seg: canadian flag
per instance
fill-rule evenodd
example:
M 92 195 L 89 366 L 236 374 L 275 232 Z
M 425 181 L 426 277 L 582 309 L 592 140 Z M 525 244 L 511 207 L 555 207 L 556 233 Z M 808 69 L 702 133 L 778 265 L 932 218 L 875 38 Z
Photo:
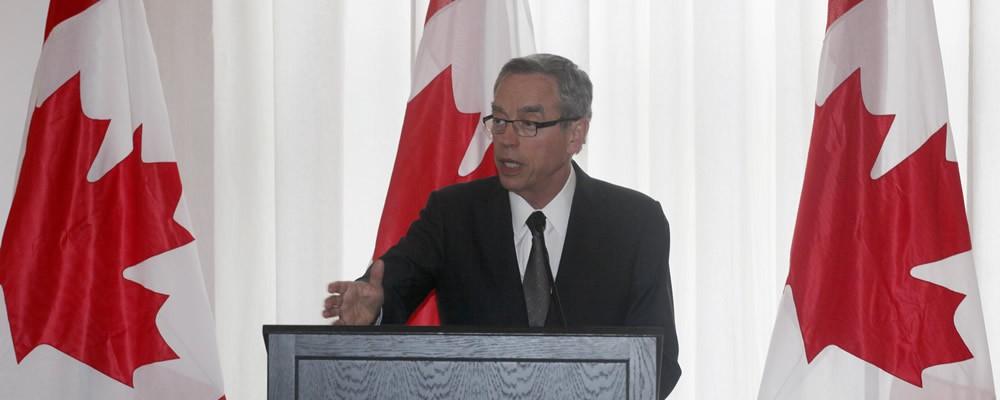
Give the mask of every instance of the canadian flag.
M 0 247 L 0 399 L 220 399 L 224 396 L 212 318 L 173 150 L 165 102 L 142 0 L 51 0 L 31 101 L 31 110 L 17 183 L 10 205 Z
M 827 32 L 821 56 L 814 125 L 791 252 L 790 270 L 778 314 L 758 399 L 995 399 L 993 382 L 962 189 L 948 119 L 943 69 L 931 0 L 830 0 Z
M 423 34 L 413 68 L 411 91 L 392 175 L 376 240 L 375 257 L 381 256 L 400 239 L 417 216 L 432 191 L 447 185 L 495 175 L 491 146 L 491 139 L 480 119 L 490 113 L 494 81 L 502 65 L 511 58 L 534 53 L 534 41 L 528 5 L 522 0 L 432 0 L 429 4 Z M 432 294 L 411 317 L 409 323 L 416 325 L 439 325 L 439 320 L 435 300 Z

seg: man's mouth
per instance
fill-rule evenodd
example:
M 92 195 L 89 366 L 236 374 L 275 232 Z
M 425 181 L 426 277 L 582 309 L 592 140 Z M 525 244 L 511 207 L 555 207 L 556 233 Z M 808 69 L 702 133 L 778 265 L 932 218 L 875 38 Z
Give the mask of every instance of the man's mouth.
M 497 164 L 501 171 L 507 173 L 514 172 L 520 168 L 521 168 L 523 164 L 519 162 L 509 159 L 499 159 Z

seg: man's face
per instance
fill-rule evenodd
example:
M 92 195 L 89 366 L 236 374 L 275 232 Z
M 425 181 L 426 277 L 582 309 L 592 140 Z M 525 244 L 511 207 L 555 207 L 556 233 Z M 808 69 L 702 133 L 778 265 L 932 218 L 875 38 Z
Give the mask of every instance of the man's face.
M 589 121 L 585 118 L 576 121 L 539 129 L 535 137 L 519 137 L 512 124 L 501 134 L 493 135 L 495 163 L 500 181 L 504 188 L 518 194 L 536 208 L 542 208 L 561 190 L 569 174 L 571 157 L 580 151 L 585 139 Z M 564 116 L 560 114 L 557 84 L 554 78 L 541 74 L 513 74 L 505 77 L 495 90 L 492 110 L 495 117 L 510 120 L 527 120 L 541 122 L 576 116 Z

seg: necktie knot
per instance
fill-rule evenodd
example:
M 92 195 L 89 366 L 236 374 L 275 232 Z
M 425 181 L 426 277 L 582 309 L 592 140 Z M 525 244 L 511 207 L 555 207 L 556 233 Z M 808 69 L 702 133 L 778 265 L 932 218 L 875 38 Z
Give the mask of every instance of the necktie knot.
M 526 222 L 526 224 L 529 228 L 534 237 L 544 233 L 545 228 L 546 218 L 544 214 L 540 211 L 534 211 L 529 217 Z

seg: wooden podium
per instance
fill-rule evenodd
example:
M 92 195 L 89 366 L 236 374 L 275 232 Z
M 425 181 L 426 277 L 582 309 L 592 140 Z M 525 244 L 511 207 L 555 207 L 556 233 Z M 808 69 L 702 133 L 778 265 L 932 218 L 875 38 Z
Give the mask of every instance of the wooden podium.
M 382 326 L 364 327 L 265 325 L 263 331 L 268 354 L 268 400 L 370 399 L 656 399 L 662 337 L 662 331 L 651 328 L 608 328 L 565 330 Z

